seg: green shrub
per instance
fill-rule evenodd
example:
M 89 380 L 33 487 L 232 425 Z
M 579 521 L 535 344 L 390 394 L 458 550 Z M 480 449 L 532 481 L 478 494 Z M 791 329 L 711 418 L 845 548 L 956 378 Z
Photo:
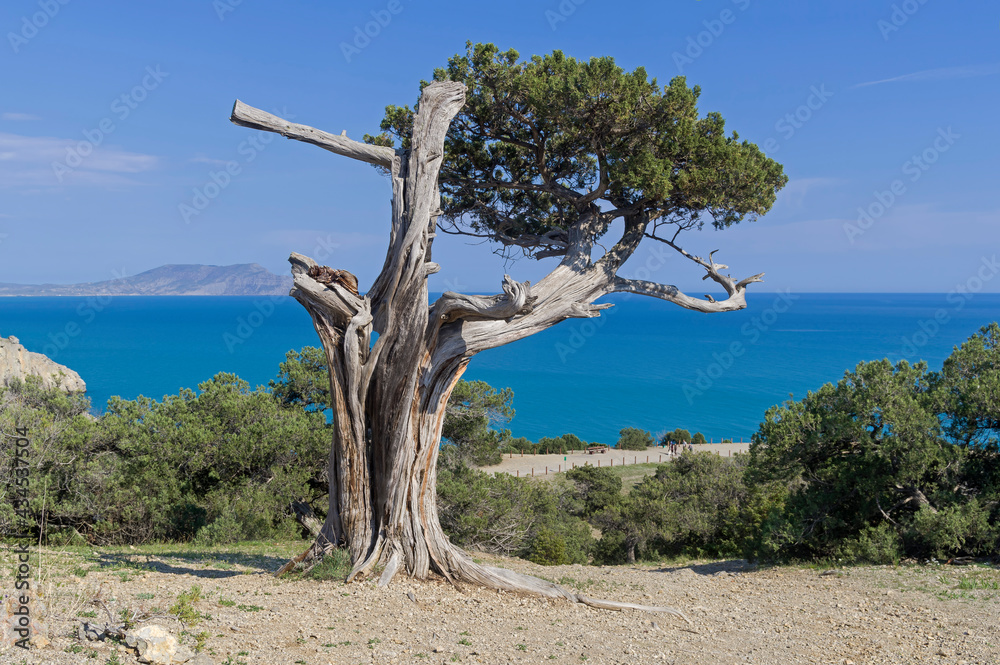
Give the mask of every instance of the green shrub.
M 512 556 L 528 557 L 534 551 L 538 557 L 548 560 L 551 543 L 561 542 L 565 549 L 559 558 L 571 563 L 584 563 L 588 561 L 593 541 L 588 524 L 565 508 L 575 503 L 571 488 L 558 483 L 535 482 L 501 473 L 493 475 L 463 466 L 440 469 L 438 480 L 438 511 L 442 527 L 453 543 L 466 548 Z
M 527 559 L 535 563 L 543 565 L 562 565 L 569 562 L 565 539 L 548 527 L 541 527 L 536 533 L 528 548 Z
M 629 450 L 640 451 L 654 445 L 654 440 L 652 434 L 647 431 L 632 427 L 627 427 L 620 430 L 620 436 L 616 446 L 620 450 Z
M 595 559 L 605 563 L 620 563 L 641 558 L 684 555 L 697 556 L 732 556 L 741 553 L 744 541 L 768 509 L 765 504 L 774 500 L 769 494 L 749 489 L 744 482 L 745 456 L 723 457 L 707 452 L 683 454 L 672 463 L 659 465 L 655 476 L 646 478 L 607 509 L 592 513 L 592 522 L 602 529 L 602 538 L 595 548 Z
M 566 478 L 574 484 L 574 492 L 580 503 L 578 515 L 587 518 L 607 509 L 620 501 L 622 497 L 623 484 L 620 476 L 616 474 L 609 468 L 601 468 L 590 466 L 580 466 L 566 472 Z
M 835 550 L 836 557 L 848 563 L 890 564 L 894 565 L 899 563 L 904 551 L 902 539 L 894 527 L 886 521 L 876 526 L 865 527 L 857 536 L 847 538 L 840 542 Z
M 925 505 L 914 516 L 907 537 L 910 551 L 930 558 L 945 559 L 959 555 L 969 555 L 992 554 L 997 551 L 997 526 L 990 524 L 988 511 L 983 508 L 976 499 L 971 499 L 967 503 L 945 507 L 935 512 Z

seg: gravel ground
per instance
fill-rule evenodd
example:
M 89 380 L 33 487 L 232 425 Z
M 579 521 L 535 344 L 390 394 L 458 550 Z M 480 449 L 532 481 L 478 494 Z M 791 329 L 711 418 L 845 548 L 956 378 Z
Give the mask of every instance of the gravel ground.
M 758 569 L 741 561 L 696 562 L 680 565 L 597 567 L 578 566 L 541 567 L 525 561 L 482 556 L 486 562 L 545 577 L 595 597 L 680 608 L 692 621 L 691 626 L 673 616 L 637 611 L 615 612 L 474 588 L 458 590 L 441 581 L 416 582 L 400 576 L 388 589 L 376 589 L 370 581 L 355 584 L 277 579 L 268 574 L 291 548 L 287 544 L 279 556 L 228 554 L 224 551 L 168 554 L 69 552 L 46 553 L 43 580 L 47 647 L 27 652 L 16 648 L 0 651 L 0 664 L 135 664 L 135 657 L 107 643 L 78 641 L 75 626 L 97 607 L 92 601 L 98 596 L 115 615 L 124 609 L 165 615 L 181 593 L 199 585 L 202 598 L 192 605 L 203 618 L 185 628 L 174 618 L 154 618 L 192 646 L 201 632 L 205 651 L 216 663 L 230 665 L 417 663 L 575 663 L 760 664 L 826 663 L 843 665 L 924 663 L 996 665 L 1000 660 L 1000 569 L 950 566 L 859 567 L 835 570 L 789 567 Z M 3 553 L 4 571 L 12 570 L 13 556 Z M 9 572 L 2 588 L 10 589 Z

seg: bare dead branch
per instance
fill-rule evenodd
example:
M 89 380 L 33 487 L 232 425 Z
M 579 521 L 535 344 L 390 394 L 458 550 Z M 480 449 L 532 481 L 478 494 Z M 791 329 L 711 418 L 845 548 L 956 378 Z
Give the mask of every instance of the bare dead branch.
M 614 278 L 614 292 L 631 293 L 659 298 L 671 302 L 687 309 L 707 313 L 714 313 L 740 310 L 746 308 L 745 289 L 738 290 L 727 299 L 722 301 L 716 301 L 709 296 L 709 300 L 702 300 L 686 295 L 675 286 L 641 280 L 620 278 Z
M 349 139 L 345 136 L 331 134 L 306 125 L 296 124 L 236 100 L 229 120 L 235 124 L 249 128 L 277 133 L 288 138 L 312 144 L 334 153 L 385 168 L 390 168 L 395 151 L 387 147 L 370 145 Z
M 517 315 L 530 313 L 537 298 L 531 295 L 530 282 L 518 282 L 505 274 L 502 287 L 504 294 L 490 296 L 474 296 L 450 292 L 444 293 L 434 305 L 432 318 L 438 325 L 463 318 L 507 319 Z

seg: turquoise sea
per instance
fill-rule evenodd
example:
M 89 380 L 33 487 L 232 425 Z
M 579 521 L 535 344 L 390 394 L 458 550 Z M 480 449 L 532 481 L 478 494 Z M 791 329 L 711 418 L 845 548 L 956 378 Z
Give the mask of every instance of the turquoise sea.
M 514 434 L 532 439 L 571 432 L 588 441 L 614 442 L 621 427 L 633 426 L 654 431 L 684 427 L 718 441 L 721 437 L 749 438 L 768 407 L 837 379 L 860 361 L 883 358 L 927 361 L 936 370 L 952 349 L 983 325 L 1000 318 L 1000 294 L 782 294 L 754 292 L 745 311 L 707 316 L 652 299 L 627 295 L 610 299 L 617 305 L 598 319 L 567 321 L 536 336 L 475 357 L 464 377 L 514 389 L 516 415 L 510 426 Z M 236 373 L 254 385 L 264 385 L 275 376 L 286 351 L 319 344 L 307 313 L 294 299 L 283 297 L 0 298 L 0 336 L 15 336 L 32 351 L 41 352 L 81 373 L 96 412 L 102 411 L 109 396 L 161 398 L 224 371 Z

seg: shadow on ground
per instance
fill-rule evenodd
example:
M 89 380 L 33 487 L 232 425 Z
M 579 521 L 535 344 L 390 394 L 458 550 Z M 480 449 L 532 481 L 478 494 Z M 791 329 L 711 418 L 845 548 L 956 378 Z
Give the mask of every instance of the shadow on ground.
M 694 563 L 690 564 L 673 566 L 666 566 L 653 570 L 653 572 L 671 573 L 686 570 L 693 572 L 700 575 L 714 575 L 720 573 L 738 574 L 752 572 L 759 570 L 758 566 L 742 559 L 736 559 L 734 560 L 716 561 L 707 563 L 699 564 Z
M 287 558 L 271 556 L 221 552 L 188 552 L 156 554 L 119 553 L 102 553 L 91 559 L 104 571 L 118 571 L 125 573 L 157 572 L 166 574 L 187 575 L 211 579 L 229 578 L 245 574 L 273 573 L 287 562 Z

